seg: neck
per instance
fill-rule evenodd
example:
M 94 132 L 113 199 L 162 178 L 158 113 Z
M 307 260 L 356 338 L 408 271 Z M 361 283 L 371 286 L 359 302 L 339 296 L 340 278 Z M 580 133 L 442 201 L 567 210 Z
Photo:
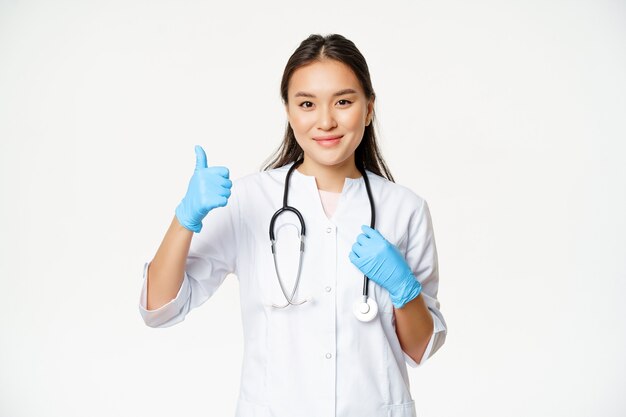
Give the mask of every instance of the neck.
M 334 192 L 341 192 L 346 178 L 360 178 L 362 175 L 356 167 L 354 159 L 354 155 L 347 160 L 339 164 L 331 166 L 319 164 L 309 158 L 308 159 L 305 154 L 303 163 L 296 168 L 302 174 L 315 177 L 318 190 Z

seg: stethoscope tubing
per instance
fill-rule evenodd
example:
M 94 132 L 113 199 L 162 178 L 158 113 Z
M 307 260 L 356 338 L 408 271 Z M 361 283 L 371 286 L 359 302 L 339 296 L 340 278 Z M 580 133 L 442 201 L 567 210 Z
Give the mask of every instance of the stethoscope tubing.
M 272 304 L 275 307 L 283 308 L 289 305 L 299 305 L 307 301 L 297 302 L 293 302 L 293 298 L 296 292 L 298 287 L 302 263 L 302 258 L 304 250 L 306 232 L 305 223 L 302 214 L 295 208 L 288 205 L 288 195 L 290 178 L 293 172 L 304 160 L 299 158 L 290 168 L 286 176 L 283 197 L 283 206 L 276 211 L 272 217 L 270 222 L 269 231 L 272 253 L 276 271 L 280 286 L 287 303 L 283 306 Z M 301 226 L 300 247 L 300 255 L 297 279 L 290 297 L 289 298 L 279 274 L 275 254 L 275 237 L 274 230 L 275 222 L 279 215 L 287 211 L 294 213 L 298 218 Z M 373 230 L 375 227 L 375 207 L 368 177 L 364 168 L 357 164 L 357 168 L 362 174 L 365 184 L 369 202 L 371 215 L 370 226 Z M 364 274 L 363 288 L 362 292 L 363 296 L 363 302 L 366 303 L 369 295 L 369 278 Z

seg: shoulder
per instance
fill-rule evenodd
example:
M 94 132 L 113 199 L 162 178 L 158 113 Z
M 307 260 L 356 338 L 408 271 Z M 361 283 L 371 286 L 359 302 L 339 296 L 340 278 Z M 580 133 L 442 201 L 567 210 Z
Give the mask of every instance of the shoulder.
M 367 172 L 373 191 L 376 190 L 382 200 L 386 202 L 398 205 L 399 207 L 404 207 L 413 208 L 415 211 L 421 209 L 426 203 L 425 199 L 410 188 L 401 184 L 396 183 L 389 180 L 372 172 L 368 171 Z
M 233 180 L 233 186 L 258 186 L 267 185 L 273 183 L 280 183 L 284 182 L 284 178 L 289 167 L 288 165 L 285 166 L 268 170 L 251 173 L 244 175 Z
M 238 178 L 233 180 L 233 183 L 252 183 L 260 181 L 266 181 L 275 179 L 278 180 L 285 177 L 285 175 L 289 169 L 290 164 L 277 168 L 269 169 L 265 171 L 253 172 L 249 174 L 244 175 Z

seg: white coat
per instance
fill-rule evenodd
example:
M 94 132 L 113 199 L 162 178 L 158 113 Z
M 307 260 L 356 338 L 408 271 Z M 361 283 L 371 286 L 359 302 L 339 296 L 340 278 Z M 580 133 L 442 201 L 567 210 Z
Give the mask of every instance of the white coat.
M 189 311 L 199 306 L 214 294 L 228 273 L 234 273 L 239 281 L 244 342 L 244 354 L 236 417 L 412 417 L 416 415 L 415 402 L 411 395 L 406 363 L 413 367 L 418 366 L 401 348 L 395 330 L 394 308 L 386 290 L 370 281 L 369 292 L 379 305 L 379 315 L 372 322 L 359 322 L 352 313 L 353 305 L 362 295 L 363 275 L 350 261 L 348 256 L 363 224 L 370 225 L 370 208 L 363 178 L 346 178 L 336 211 L 330 219 L 325 214 L 314 178 L 294 170 L 290 180 L 288 204 L 298 209 L 305 220 L 306 234 L 300 282 L 294 301 L 309 300 L 302 305 L 276 309 L 271 304 L 285 304 L 285 299 L 280 289 L 270 248 L 269 225 L 272 215 L 282 206 L 285 177 L 291 163 L 280 168 L 253 174 L 234 180 L 227 206 L 212 210 L 204 219 L 202 230 L 192 238 L 183 283 L 176 298 L 156 310 L 146 311 L 146 262 L 139 308 L 145 323 L 152 327 L 167 327 L 181 322 Z M 376 229 L 400 250 L 422 287 L 422 295 L 434 319 L 434 332 L 421 363 L 439 349 L 448 331 L 437 301 L 438 278 L 437 255 L 431 219 L 426 201 L 407 188 L 389 181 L 368 171 L 376 212 Z M 277 264 L 288 294 L 293 290 L 299 256 L 298 232 L 299 223 L 295 215 L 287 212 L 276 220 Z

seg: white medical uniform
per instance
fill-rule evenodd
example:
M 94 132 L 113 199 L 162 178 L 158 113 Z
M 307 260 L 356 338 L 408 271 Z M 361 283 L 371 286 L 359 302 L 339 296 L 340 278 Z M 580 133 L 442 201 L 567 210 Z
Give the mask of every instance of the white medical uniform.
M 175 299 L 155 310 L 146 310 L 146 262 L 139 308 L 145 323 L 152 327 L 168 327 L 181 322 L 188 313 L 211 297 L 229 273 L 234 273 L 239 281 L 244 342 L 244 354 L 236 417 L 415 417 L 415 401 L 411 396 L 406 364 L 416 368 L 416 363 L 402 351 L 395 329 L 394 308 L 387 291 L 370 280 L 369 293 L 379 304 L 379 314 L 372 322 L 359 322 L 353 314 L 353 304 L 362 295 L 363 275 L 350 261 L 348 256 L 363 224 L 370 225 L 370 207 L 363 178 L 346 178 L 336 210 L 329 220 L 320 201 L 315 178 L 294 170 L 290 180 L 288 204 L 298 209 L 305 220 L 306 234 L 300 281 L 294 301 L 308 300 L 305 304 L 278 309 L 270 304 L 284 304 L 285 300 L 277 279 L 269 241 L 269 224 L 272 216 L 282 205 L 285 178 L 291 163 L 280 168 L 248 175 L 234 180 L 227 206 L 212 210 L 204 219 L 201 232 L 193 235 L 182 285 Z M 422 284 L 422 295 L 434 320 L 434 331 L 421 363 L 439 349 L 445 340 L 447 328 L 437 300 L 438 278 L 437 255 L 431 219 L 426 201 L 407 188 L 389 181 L 368 171 L 376 212 L 376 229 L 389 241 L 398 247 L 416 277 Z M 299 261 L 298 219 L 294 214 L 289 213 L 280 215 L 276 223 L 277 264 L 288 294 L 292 292 Z

